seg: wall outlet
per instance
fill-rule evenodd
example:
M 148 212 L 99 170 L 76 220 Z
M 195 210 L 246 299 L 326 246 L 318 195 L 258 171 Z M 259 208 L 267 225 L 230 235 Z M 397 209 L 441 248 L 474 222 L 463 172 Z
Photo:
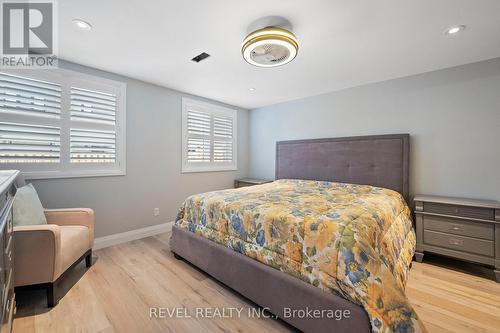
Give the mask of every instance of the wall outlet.
M 154 208 L 153 216 L 154 215 L 155 216 L 159 216 L 160 214 L 160 209 L 158 208 Z

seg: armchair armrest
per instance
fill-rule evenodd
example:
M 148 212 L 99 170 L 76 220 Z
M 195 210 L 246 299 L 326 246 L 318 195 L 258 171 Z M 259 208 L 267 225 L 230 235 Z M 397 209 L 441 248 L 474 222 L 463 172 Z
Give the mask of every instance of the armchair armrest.
M 15 286 L 35 284 L 51 282 L 55 280 L 56 276 L 60 270 L 58 266 L 60 262 L 59 258 L 60 254 L 61 243 L 59 226 L 51 224 L 46 225 L 18 226 L 13 229 L 15 261 L 15 267 L 14 271 L 15 277 Z
M 65 209 L 44 209 L 46 219 L 48 224 L 65 225 L 80 225 L 85 226 L 89 228 L 89 235 L 92 247 L 94 239 L 94 211 L 89 208 L 67 208 Z
M 88 208 L 66 208 L 64 209 L 45 209 L 44 211 L 46 219 L 48 224 L 67 225 L 81 225 L 86 226 L 90 228 L 94 228 L 94 213 L 92 209 Z

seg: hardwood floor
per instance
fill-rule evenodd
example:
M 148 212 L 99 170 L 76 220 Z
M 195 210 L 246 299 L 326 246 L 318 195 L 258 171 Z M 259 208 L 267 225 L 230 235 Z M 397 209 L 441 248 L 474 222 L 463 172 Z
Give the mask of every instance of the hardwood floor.
M 150 307 L 170 308 L 183 306 L 189 309 L 197 307 L 224 308 L 251 308 L 256 306 L 187 263 L 174 259 L 168 248 L 169 234 L 163 234 L 100 250 L 95 252 L 96 258 L 94 265 L 88 271 L 83 263 L 79 264 L 59 286 L 60 303 L 54 308 L 46 309 L 44 291 L 25 292 L 18 294 L 18 308 L 13 328 L 14 332 L 182 332 L 294 332 L 293 328 L 279 320 L 250 318 L 242 313 L 241 317 L 208 319 L 192 318 L 150 318 Z M 468 274 L 442 266 L 450 262 L 433 258 L 432 264 L 414 262 L 407 288 L 407 294 L 429 332 L 500 332 L 500 285 L 481 276 L 489 272 L 474 266 L 467 268 L 461 263 L 451 262 L 456 267 L 476 270 L 475 274 Z

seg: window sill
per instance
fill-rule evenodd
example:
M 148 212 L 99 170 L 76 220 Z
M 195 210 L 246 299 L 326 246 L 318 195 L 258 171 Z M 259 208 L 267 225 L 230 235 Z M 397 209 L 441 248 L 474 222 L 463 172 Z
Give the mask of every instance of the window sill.
M 26 179 L 32 180 L 39 179 L 51 179 L 74 178 L 81 178 L 100 177 L 121 176 L 125 176 L 126 174 L 125 170 L 96 170 L 91 172 L 87 171 L 73 172 L 45 171 L 33 171 L 21 172 L 22 177 Z
M 181 173 L 198 173 L 215 172 L 234 171 L 238 171 L 237 167 L 233 166 L 229 167 L 201 167 L 197 168 L 189 167 L 183 167 Z

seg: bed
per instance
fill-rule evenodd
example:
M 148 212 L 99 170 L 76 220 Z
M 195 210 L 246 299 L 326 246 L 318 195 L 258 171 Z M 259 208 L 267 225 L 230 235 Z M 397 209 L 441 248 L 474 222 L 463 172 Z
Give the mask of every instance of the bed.
M 181 207 L 173 229 L 170 246 L 175 255 L 185 259 L 272 313 L 304 332 L 417 332 L 421 330 L 416 315 L 404 293 L 404 289 L 415 246 L 415 236 L 407 204 L 409 193 L 409 134 L 285 141 L 276 144 L 276 182 L 243 188 L 212 192 L 189 196 Z

